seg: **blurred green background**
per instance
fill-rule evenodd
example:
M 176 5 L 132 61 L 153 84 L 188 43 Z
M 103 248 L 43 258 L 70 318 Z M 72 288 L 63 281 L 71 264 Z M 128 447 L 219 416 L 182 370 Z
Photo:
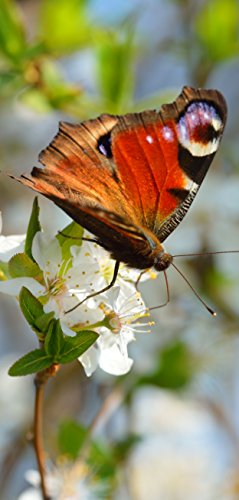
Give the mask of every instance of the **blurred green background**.
M 3 217 L 3 234 L 23 233 L 26 229 L 34 194 L 8 178 L 3 171 L 18 174 L 29 170 L 37 161 L 39 151 L 45 147 L 57 130 L 59 120 L 77 121 L 96 116 L 102 112 L 119 113 L 155 108 L 175 98 L 185 84 L 197 87 L 216 88 L 223 92 L 228 103 L 229 118 L 222 144 L 203 186 L 186 219 L 166 242 L 167 249 L 173 254 L 205 251 L 239 249 L 238 227 L 239 223 L 239 6 L 237 0 L 110 0 L 0 0 L 0 171 L 0 207 Z M 221 255 L 180 260 L 179 264 L 192 284 L 218 313 L 216 320 L 210 317 L 173 269 L 168 270 L 171 300 L 166 308 L 154 312 L 155 326 L 151 334 L 139 334 L 129 353 L 135 360 L 132 372 L 128 376 L 116 379 L 99 371 L 90 379 L 86 379 L 78 363 L 64 367 L 48 388 L 45 407 L 45 442 L 49 454 L 55 461 L 64 460 L 69 464 L 80 452 L 85 430 L 105 398 L 113 391 L 112 401 L 95 433 L 89 452 L 89 467 L 95 480 L 105 481 L 107 488 L 104 498 L 143 500 L 235 500 L 239 498 L 238 464 L 239 460 L 239 374 L 238 369 L 239 255 Z M 8 377 L 7 370 L 12 361 L 36 344 L 13 300 L 1 295 L 0 310 L 1 350 L 0 355 L 0 437 L 1 459 L 0 490 L 5 500 L 15 499 L 27 486 L 23 476 L 26 470 L 35 467 L 34 453 L 26 439 L 32 416 L 33 390 L 31 377 L 15 380 Z M 67 217 L 49 202 L 41 198 L 41 217 L 44 227 L 55 230 L 66 225 Z M 141 286 L 143 297 L 149 306 L 162 302 L 165 291 L 162 276 L 155 281 Z

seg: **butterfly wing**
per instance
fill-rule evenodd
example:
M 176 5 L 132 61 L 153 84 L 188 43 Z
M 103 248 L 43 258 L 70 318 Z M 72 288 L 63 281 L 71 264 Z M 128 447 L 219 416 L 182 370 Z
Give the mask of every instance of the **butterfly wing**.
M 73 125 L 62 122 L 57 135 L 46 149 L 40 154 L 39 160 L 45 168 L 34 168 L 30 176 L 21 176 L 20 181 L 51 199 L 75 220 L 95 234 L 103 246 L 111 250 L 115 258 L 119 254 L 123 260 L 137 264 L 135 258 L 150 251 L 153 244 L 148 235 L 148 231 L 162 242 L 176 227 L 187 211 L 205 175 L 219 144 L 226 119 L 226 104 L 221 94 L 215 90 L 203 91 L 185 87 L 174 103 L 163 106 L 160 112 L 150 111 L 120 116 L 103 115 L 96 119 Z
M 148 241 L 143 232 L 137 224 L 137 220 L 132 206 L 132 212 L 127 205 L 127 196 L 123 189 L 124 185 L 120 186 L 115 163 L 113 159 L 106 154 L 110 147 L 110 135 L 111 131 L 118 121 L 118 117 L 109 115 L 103 115 L 96 119 L 84 122 L 78 125 L 61 122 L 58 133 L 49 146 L 40 153 L 39 160 L 46 168 L 34 167 L 30 175 L 23 175 L 17 180 L 47 197 L 64 210 L 71 218 L 97 236 L 100 244 L 110 251 L 115 247 L 114 257 L 129 262 L 136 245 L 138 254 L 142 255 L 148 251 Z M 135 266 L 140 267 L 140 258 L 138 263 L 134 260 Z
M 158 238 L 161 243 L 175 228 L 185 215 L 195 196 L 218 148 L 225 125 L 227 112 L 224 98 L 217 90 L 197 90 L 185 87 L 174 103 L 163 106 L 159 112 L 149 111 L 137 114 L 131 114 L 120 117 L 116 127 L 112 131 L 112 151 L 119 173 L 120 179 L 125 185 L 135 207 L 139 207 L 141 217 L 140 224 L 150 229 Z

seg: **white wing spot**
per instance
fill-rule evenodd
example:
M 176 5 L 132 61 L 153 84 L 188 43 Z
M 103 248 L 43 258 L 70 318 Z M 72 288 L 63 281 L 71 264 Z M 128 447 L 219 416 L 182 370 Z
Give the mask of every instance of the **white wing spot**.
M 215 131 L 219 131 L 222 126 L 222 123 L 220 119 L 219 120 L 219 116 L 218 118 L 213 118 L 212 121 L 212 126 L 214 127 Z
M 153 139 L 151 135 L 147 135 L 146 137 L 146 141 L 150 144 L 152 144 L 153 143 Z
M 164 126 L 162 130 L 162 134 L 164 139 L 168 142 L 172 142 L 174 139 L 174 135 L 172 129 L 167 126 Z

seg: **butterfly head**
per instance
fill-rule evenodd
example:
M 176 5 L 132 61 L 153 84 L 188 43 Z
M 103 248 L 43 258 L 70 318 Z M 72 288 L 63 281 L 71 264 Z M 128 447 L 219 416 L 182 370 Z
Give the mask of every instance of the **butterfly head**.
M 171 254 L 167 253 L 163 250 L 154 258 L 154 268 L 158 271 L 164 271 L 169 267 L 173 260 L 173 258 Z

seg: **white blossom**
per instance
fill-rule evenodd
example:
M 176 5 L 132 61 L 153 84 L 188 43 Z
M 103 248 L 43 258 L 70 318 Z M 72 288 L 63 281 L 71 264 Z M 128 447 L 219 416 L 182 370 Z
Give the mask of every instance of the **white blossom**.
M 97 263 L 98 271 L 94 274 L 99 276 L 97 284 L 102 288 L 109 284 L 113 276 L 115 264 L 115 260 L 113 260 L 105 249 L 96 243 L 84 241 L 83 247 L 72 246 L 71 250 L 75 260 L 73 261 L 75 266 L 82 261 L 82 247 L 84 248 L 84 258 L 86 262 L 88 261 Z M 129 267 L 125 264 L 121 262 L 119 269 L 117 279 L 117 284 L 120 285 L 126 282 L 136 283 L 140 275 L 140 283 L 148 279 L 156 279 L 157 274 L 153 269 L 145 270 L 142 274 L 141 270 Z M 84 231 L 84 238 L 95 238 L 92 234 L 87 231 Z M 95 282 L 96 276 L 93 276 Z M 77 293 L 77 289 L 73 291 Z
M 45 312 L 53 311 L 56 317 L 61 319 L 61 322 L 64 333 L 72 335 L 71 326 L 80 321 L 82 325 L 96 322 L 103 318 L 103 313 L 99 308 L 97 309 L 95 303 L 81 306 L 74 311 L 68 314 L 65 312 L 79 303 L 79 299 L 73 293 L 72 289 L 79 289 L 83 298 L 91 291 L 89 278 L 84 261 L 76 266 L 69 267 L 69 263 L 63 261 L 61 248 L 57 238 L 47 233 L 41 232 L 37 232 L 33 240 L 32 249 L 32 254 L 34 259 L 39 266 L 43 273 L 43 284 L 32 278 L 24 277 L 7 280 L 0 283 L 0 291 L 17 297 L 20 291 L 23 286 L 27 287 L 34 295 L 43 299 Z M 97 269 L 97 264 L 93 262 L 88 268 L 93 272 Z
M 67 261 L 62 258 L 62 251 L 58 238 L 40 230 L 34 237 L 32 245 L 32 255 L 42 272 L 43 278 L 41 282 L 33 278 L 27 277 L 16 278 L 0 282 L 0 291 L 17 297 L 22 287 L 26 287 L 43 302 L 45 313 L 53 311 L 56 318 L 60 318 L 63 332 L 68 335 L 75 335 L 76 331 L 88 328 L 96 331 L 99 335 L 98 341 L 79 358 L 88 377 L 99 367 L 106 372 L 115 375 L 123 375 L 131 369 L 133 361 L 128 354 L 128 344 L 135 339 L 134 332 L 141 331 L 145 325 L 138 320 L 148 314 L 140 294 L 131 282 L 136 278 L 135 272 L 122 265 L 116 281 L 116 285 L 104 293 L 100 293 L 94 297 L 87 299 L 90 294 L 99 291 L 110 283 L 113 273 L 114 261 L 109 258 L 109 254 L 94 243 L 83 241 L 81 246 L 72 245 L 70 250 L 72 257 Z
M 132 367 L 133 361 L 128 355 L 128 344 L 136 339 L 134 333 L 141 331 L 145 327 L 145 323 L 139 322 L 139 319 L 148 315 L 145 305 L 140 295 L 131 284 L 125 282 L 124 286 L 112 288 L 106 295 L 105 301 L 101 306 L 105 313 L 105 325 L 108 323 L 107 327 L 103 326 L 97 331 L 100 335 L 96 343 L 87 350 L 79 359 L 83 366 L 87 375 L 90 376 L 98 366 L 106 372 L 115 375 L 122 375 L 127 373 Z
M 0 211 L 0 261 L 2 261 L 7 262 L 15 253 L 24 251 L 23 250 L 23 244 L 26 236 L 24 234 L 22 235 L 17 235 L 5 236 L 1 234 L 2 230 L 2 216 Z

